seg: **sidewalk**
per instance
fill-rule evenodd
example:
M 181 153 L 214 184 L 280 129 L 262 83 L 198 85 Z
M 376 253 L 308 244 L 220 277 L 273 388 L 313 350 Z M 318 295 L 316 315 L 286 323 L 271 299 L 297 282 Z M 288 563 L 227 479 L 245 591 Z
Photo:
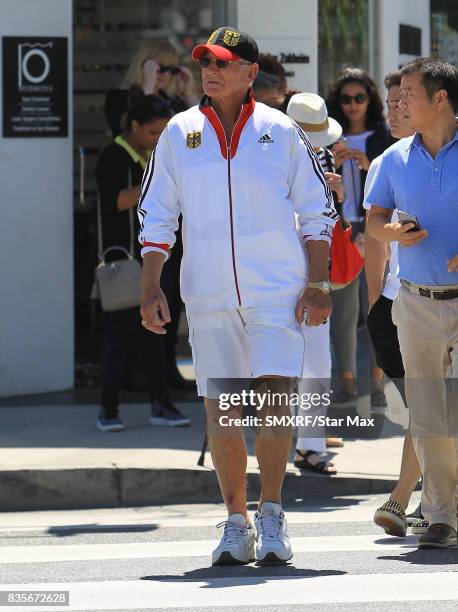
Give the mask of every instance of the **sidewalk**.
M 123 405 L 122 414 L 126 430 L 116 433 L 101 433 L 94 427 L 98 409 L 93 392 L 89 398 L 76 394 L 55 394 L 51 396 L 3 399 L 0 404 L 0 511 L 135 506 L 160 504 L 220 501 L 221 498 L 209 451 L 206 455 L 204 468 L 197 466 L 205 428 L 205 414 L 200 400 L 176 402 L 180 409 L 193 420 L 189 428 L 154 428 L 149 425 L 149 406 L 137 400 Z M 333 458 L 338 474 L 331 478 L 307 472 L 302 474 L 291 464 L 294 456 L 292 451 L 284 485 L 284 497 L 290 499 L 304 499 L 316 495 L 324 496 L 352 495 L 389 492 L 397 479 L 407 415 L 393 386 L 389 383 L 387 390 L 389 409 L 387 415 L 377 417 L 381 429 L 379 438 L 362 440 L 349 439 Z M 254 454 L 252 433 L 248 430 L 248 489 L 250 499 L 255 499 L 259 493 L 257 460 Z M 358 414 L 370 417 L 368 396 L 359 398 Z

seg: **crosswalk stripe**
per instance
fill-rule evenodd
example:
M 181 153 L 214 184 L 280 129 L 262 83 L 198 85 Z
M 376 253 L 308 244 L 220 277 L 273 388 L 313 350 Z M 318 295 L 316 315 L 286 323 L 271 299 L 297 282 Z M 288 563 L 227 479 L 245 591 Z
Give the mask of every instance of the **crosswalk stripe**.
M 169 541 L 134 543 L 82 544 L 71 545 L 31 546 L 0 547 L 0 565 L 33 562 L 85 561 L 111 559 L 203 557 L 209 556 L 212 550 L 218 544 L 217 540 L 198 540 L 196 541 Z M 412 535 L 402 539 L 392 538 L 388 543 L 381 533 L 380 535 L 373 535 L 298 537 L 292 537 L 293 550 L 297 553 L 318 552 L 387 551 L 393 552 L 416 547 L 417 537 Z M 382 537 L 383 543 L 379 541 Z
M 215 607 L 215 598 L 219 599 L 217 607 L 235 608 L 251 605 L 263 606 L 296 605 L 362 602 L 407 601 L 434 601 L 453 600 L 458 597 L 458 583 L 449 572 L 427 572 L 415 574 L 399 574 L 333 575 L 298 578 L 270 577 L 262 576 L 244 577 L 241 582 L 237 577 L 199 580 L 186 580 L 180 576 L 141 580 L 68 583 L 40 583 L 40 590 L 70 590 L 70 606 L 65 610 L 94 610 L 146 608 L 150 609 Z M 31 584 L 8 584 L 8 590 L 32 590 Z M 42 607 L 42 612 L 56 609 L 51 607 Z M 17 611 L 31 609 L 15 607 Z
M 53 529 L 72 530 L 82 526 L 89 531 L 97 531 L 105 526 L 114 527 L 118 525 L 126 526 L 131 525 L 139 526 L 154 523 L 156 528 L 173 527 L 213 527 L 225 517 L 226 511 L 222 504 L 216 504 L 208 511 L 208 504 L 202 512 L 202 506 L 198 505 L 192 508 L 180 506 L 164 511 L 163 507 L 153 507 L 137 509 L 132 519 L 132 511 L 121 508 L 114 511 L 105 509 L 62 511 L 60 520 L 55 516 L 51 517 Z M 330 504 L 328 512 L 326 505 L 322 505 L 322 511 L 318 513 L 306 509 L 300 512 L 294 511 L 287 511 L 288 525 L 315 523 L 336 523 L 362 521 L 371 521 L 375 510 L 380 506 L 380 501 L 372 503 L 355 504 L 348 506 L 336 507 Z M 0 526 L 0 533 L 8 533 L 12 531 L 26 533 L 31 532 L 48 533 L 49 512 L 43 511 L 36 511 L 32 513 L 2 513 L 2 519 L 8 526 Z M 71 527 L 67 527 L 69 512 L 71 512 Z M 106 519 L 108 511 L 110 518 Z

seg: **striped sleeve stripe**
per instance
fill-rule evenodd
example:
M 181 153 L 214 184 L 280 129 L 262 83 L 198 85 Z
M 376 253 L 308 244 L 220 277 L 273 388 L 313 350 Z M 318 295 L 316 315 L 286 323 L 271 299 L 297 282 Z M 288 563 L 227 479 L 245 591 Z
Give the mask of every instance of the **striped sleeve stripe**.
M 145 184 L 149 176 L 154 164 L 154 158 L 155 150 L 154 150 L 151 155 L 144 172 L 143 175 L 141 185 L 141 189 L 143 190 Z
M 335 170 L 332 166 L 331 163 L 332 157 L 330 152 L 327 153 L 324 148 L 320 148 L 319 152 L 317 153 L 316 154 L 319 162 L 324 172 L 335 172 Z M 328 157 L 329 154 L 329 159 Z
M 142 183 L 141 195 L 139 203 L 139 207 L 141 210 L 141 205 L 143 202 L 150 185 L 154 171 L 154 166 L 156 150 L 155 149 L 150 159 L 150 169 L 148 175 Z
M 292 122 L 300 137 L 306 147 L 314 169 L 315 173 L 323 185 L 327 198 L 326 208 L 330 211 L 323 213 L 326 217 L 337 220 L 339 217 L 334 207 L 332 193 L 329 187 L 323 172 L 323 170 L 311 145 L 305 133 L 302 129 L 296 122 L 292 121 Z
M 321 166 L 318 162 L 317 157 L 312 147 L 310 142 L 305 133 L 302 129 L 296 122 L 292 121 L 293 124 L 299 136 L 305 145 L 311 159 L 314 170 L 317 176 L 323 185 L 327 194 L 331 192 L 330 191 L 323 173 Z
M 137 209 L 138 214 L 141 216 L 140 231 L 142 233 L 144 226 L 144 221 L 146 214 L 146 212 L 141 206 L 148 191 L 154 172 L 155 149 L 154 149 L 144 173 L 141 188 L 141 193 Z
M 141 217 L 140 228 L 140 233 L 143 231 L 144 227 L 144 220 L 146 215 L 146 211 L 145 210 L 138 207 L 138 213 Z

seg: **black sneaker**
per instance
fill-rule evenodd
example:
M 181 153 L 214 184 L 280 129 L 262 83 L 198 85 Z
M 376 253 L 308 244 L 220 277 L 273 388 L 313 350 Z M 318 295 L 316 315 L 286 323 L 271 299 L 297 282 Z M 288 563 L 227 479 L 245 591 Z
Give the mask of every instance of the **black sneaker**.
M 163 426 L 178 427 L 189 426 L 191 422 L 189 418 L 182 414 L 170 400 L 168 397 L 155 401 L 152 405 L 151 409 L 150 424 L 154 426 Z
M 337 408 L 345 408 L 357 405 L 357 394 L 356 390 L 351 392 L 345 389 L 341 389 L 341 390 L 333 394 L 333 398 L 331 402 L 331 406 Z
M 387 408 L 387 402 L 386 397 L 384 392 L 380 390 L 373 390 L 371 393 L 371 411 L 378 413 L 385 413 Z
M 105 432 L 114 432 L 123 430 L 124 426 L 122 421 L 119 416 L 119 412 L 108 412 L 101 408 L 97 422 L 97 427 L 100 431 Z

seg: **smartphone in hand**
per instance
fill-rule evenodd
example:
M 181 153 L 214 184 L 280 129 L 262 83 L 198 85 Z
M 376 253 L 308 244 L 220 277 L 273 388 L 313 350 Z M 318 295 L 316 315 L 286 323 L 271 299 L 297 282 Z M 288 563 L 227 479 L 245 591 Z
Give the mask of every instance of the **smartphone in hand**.
M 342 135 L 333 145 L 333 150 L 336 151 L 341 151 L 349 148 L 347 139 Z
M 409 233 L 414 231 L 418 231 L 422 228 L 421 227 L 418 220 L 418 218 L 414 215 L 399 210 L 397 211 L 399 222 L 402 225 L 413 223 L 415 224 L 415 227 L 411 228 L 407 233 Z

